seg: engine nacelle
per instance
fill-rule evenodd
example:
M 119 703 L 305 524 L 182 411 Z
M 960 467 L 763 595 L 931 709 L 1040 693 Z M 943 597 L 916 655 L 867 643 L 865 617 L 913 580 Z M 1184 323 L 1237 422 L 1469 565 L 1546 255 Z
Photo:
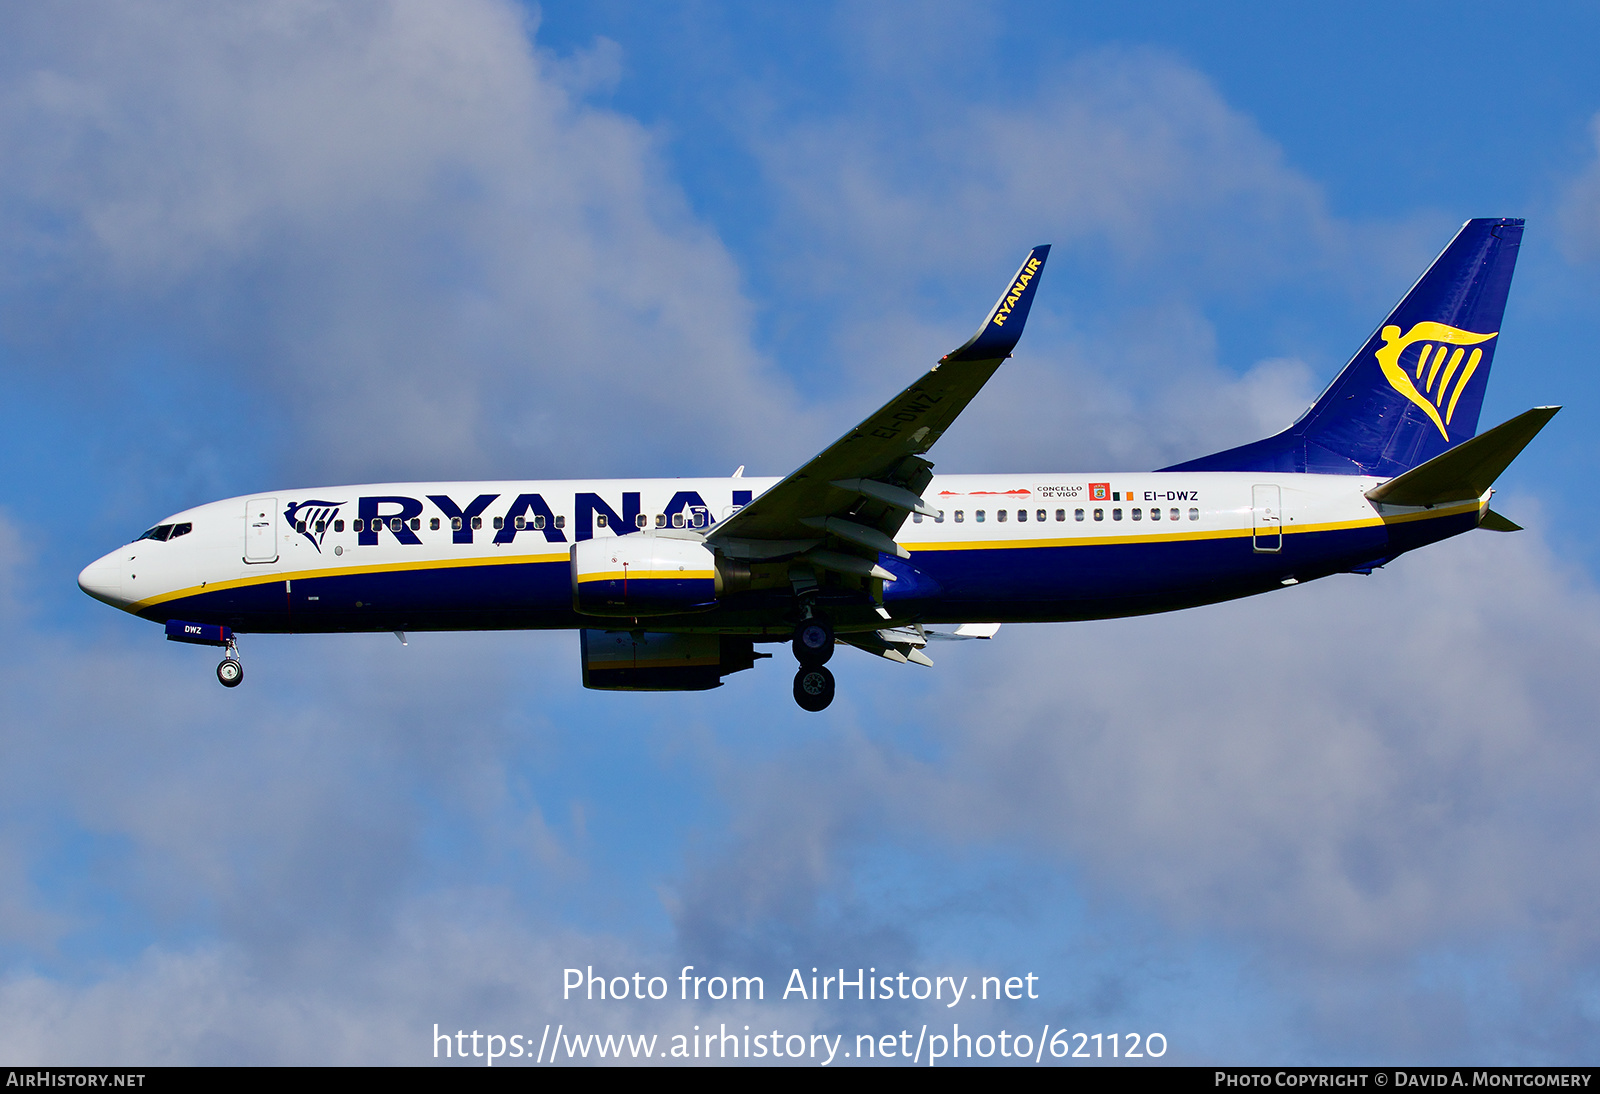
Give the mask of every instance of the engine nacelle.
M 698 540 L 634 534 L 615 538 L 597 538 L 577 542 L 570 551 L 574 610 L 586 615 L 622 617 L 662 616 L 709 609 L 715 605 L 717 594 L 717 558 Z
M 599 690 L 671 691 L 706 690 L 720 686 L 723 676 L 752 667 L 757 656 L 750 639 L 724 635 L 680 634 L 583 629 L 580 633 L 584 687 Z

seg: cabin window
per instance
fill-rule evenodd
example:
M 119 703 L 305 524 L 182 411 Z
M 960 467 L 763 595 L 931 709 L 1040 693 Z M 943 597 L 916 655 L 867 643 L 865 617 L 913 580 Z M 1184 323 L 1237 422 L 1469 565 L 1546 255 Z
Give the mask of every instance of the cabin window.
M 471 524 L 471 528 L 474 530 L 482 530 L 482 520 L 481 516 L 472 517 Z M 500 527 L 497 523 L 495 527 Z
M 1137 521 L 1142 520 L 1142 508 L 1134 508 L 1131 512 L 1131 516 L 1132 520 Z
M 358 533 L 364 531 L 364 521 L 360 518 L 356 518 L 352 521 L 351 526 L 353 531 Z
M 1041 509 L 1036 512 L 1036 520 L 1039 522 L 1045 522 L 1047 518 L 1047 510 Z M 1064 511 L 1058 511 L 1059 514 L 1057 520 L 1064 519 Z
M 943 523 L 945 515 L 944 510 L 938 510 L 934 520 L 935 523 Z
M 436 517 L 430 519 L 430 530 L 436 531 L 440 530 L 441 524 L 440 518 Z
M 1150 519 L 1156 521 L 1162 520 L 1161 508 L 1157 507 L 1150 510 Z
M 986 518 L 986 510 L 977 510 L 975 513 L 975 520 L 978 522 L 984 522 Z
M 692 526 L 696 528 L 702 528 L 706 526 L 707 520 L 707 513 L 705 509 L 695 508 L 692 512 Z
M 657 514 L 655 518 L 655 526 L 658 528 L 664 528 L 667 524 L 667 517 L 663 514 Z
M 493 526 L 496 531 L 503 529 L 504 525 L 504 518 L 496 516 L 493 520 Z
M 1121 508 L 1113 508 L 1112 515 L 1112 519 L 1115 521 L 1119 521 L 1123 519 L 1123 512 Z
M 648 523 L 648 515 L 641 513 L 636 515 L 635 520 L 636 527 L 642 529 L 647 527 Z
M 919 524 L 923 522 L 923 515 L 919 512 L 914 512 L 912 515 L 913 522 Z
M 463 530 L 463 520 L 460 516 L 451 518 L 451 531 L 459 531 Z
M 304 521 L 295 521 L 295 531 L 298 533 L 305 533 L 307 529 L 307 523 Z
M 555 527 L 562 530 L 565 526 L 565 519 L 564 515 L 557 515 L 555 518 Z M 542 527 L 542 523 L 538 526 Z
M 326 530 L 326 526 L 327 522 L 324 520 L 319 520 L 315 522 L 315 530 L 318 535 L 323 534 Z
M 515 530 L 520 531 L 526 529 L 526 518 L 523 516 L 517 516 L 514 520 L 514 526 Z
M 1080 522 L 1085 519 L 1085 510 L 1080 508 L 1074 510 L 1074 520 Z M 1064 511 L 1058 510 L 1058 514 L 1064 514 Z
M 1188 518 L 1191 521 L 1199 521 L 1199 510 L 1196 508 L 1190 508 Z
M 1180 519 L 1180 510 L 1177 508 L 1172 508 L 1169 512 L 1169 519 L 1176 521 Z
M 596 526 L 603 529 L 607 527 L 608 518 L 606 514 L 596 514 Z
M 418 531 L 421 527 L 421 517 L 414 517 L 410 520 L 409 525 L 412 531 Z
M 1005 510 L 999 510 L 997 513 L 997 522 L 1006 522 L 1009 513 Z M 979 519 L 982 519 L 981 515 Z
M 1026 510 L 1017 510 L 1017 520 L 1020 522 L 1025 522 L 1028 518 L 1028 514 Z
M 672 514 L 672 526 L 676 528 L 681 528 L 685 526 L 684 514 L 681 512 Z
M 344 520 L 336 520 L 333 527 L 335 532 L 344 532 Z
M 544 530 L 546 523 L 546 518 L 540 514 L 535 514 L 532 519 L 532 528 L 536 530 Z
M 1100 508 L 1096 508 L 1093 512 L 1093 519 L 1096 521 L 1104 521 L 1104 509 Z
M 954 521 L 958 523 L 964 522 L 965 514 L 963 510 L 956 510 L 954 513 Z

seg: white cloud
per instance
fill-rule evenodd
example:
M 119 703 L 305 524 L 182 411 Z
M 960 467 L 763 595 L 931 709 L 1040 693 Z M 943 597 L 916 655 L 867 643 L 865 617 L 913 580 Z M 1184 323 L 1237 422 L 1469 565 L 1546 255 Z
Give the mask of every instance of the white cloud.
M 88 320 L 144 315 L 193 362 L 269 397 L 263 412 L 305 454 L 291 461 L 299 474 L 406 474 L 606 472 L 683 447 L 714 466 L 763 448 L 766 419 L 783 390 L 748 345 L 749 312 L 733 262 L 659 169 L 653 136 L 636 122 L 573 97 L 616 77 L 617 49 L 605 44 L 561 62 L 534 50 L 522 12 L 502 0 L 476 0 L 447 7 L 410 0 L 337 4 L 308 0 L 237 9 L 175 0 L 136 8 L 90 4 L 49 19 L 14 11 L 0 125 L 0 240 L 16 295 L 45 282 L 57 293 L 52 311 L 29 319 L 60 339 Z
M 502 1036 L 500 1066 L 531 1065 L 542 1040 L 564 1026 L 564 1041 L 588 1040 L 589 1034 L 656 1034 L 656 1064 L 675 1033 L 688 1034 L 710 1014 L 735 1028 L 766 1015 L 757 1005 L 697 1005 L 677 999 L 676 968 L 668 969 L 621 939 L 531 924 L 491 888 L 405 903 L 353 953 L 311 943 L 275 957 L 276 967 L 238 946 L 209 945 L 182 951 L 153 948 L 86 987 L 26 974 L 0 982 L 0 1052 L 15 1063 L 150 1065 L 418 1064 L 459 1060 L 433 1033 L 478 1032 Z M 629 976 L 636 970 L 673 975 L 670 994 L 662 1001 L 562 1000 L 565 968 Z M 467 1065 L 485 1066 L 486 1041 L 469 1039 Z M 804 1019 L 783 1023 L 793 1033 L 811 1029 Z M 588 1063 L 599 1062 L 591 1046 Z
M 1594 160 L 1575 178 L 1568 183 L 1561 197 L 1558 213 L 1562 247 L 1571 261 L 1582 261 L 1600 256 L 1600 113 L 1589 123 L 1597 154 Z
M 778 925 L 791 946 L 849 950 L 864 938 L 915 952 L 927 944 L 920 924 L 949 925 L 937 886 L 901 894 L 907 904 L 878 912 L 851 865 L 883 840 L 951 863 L 1000 848 L 1045 872 L 1082 876 L 1088 898 L 1146 910 L 1178 938 L 1217 941 L 1247 956 L 1251 982 L 1318 1016 L 1301 1033 L 1348 1051 L 1449 1052 L 1482 1042 L 1515 1053 L 1544 1025 L 1559 1059 L 1590 1035 L 1571 1025 L 1600 956 L 1600 935 L 1588 910 L 1600 896 L 1600 873 L 1589 850 L 1600 840 L 1600 826 L 1588 804 L 1600 767 L 1592 717 L 1600 698 L 1587 667 L 1600 653 L 1600 595 L 1589 578 L 1552 556 L 1537 534 L 1474 534 L 1406 556 L 1371 577 L 1343 576 L 1230 604 L 1131 620 L 1004 628 L 992 643 L 940 647 L 933 673 L 864 672 L 877 696 L 844 697 L 848 717 L 870 724 L 741 775 L 729 792 L 740 805 L 724 855 L 688 876 L 679 924 L 689 937 L 757 948 Z M 1475 997 L 1485 984 L 1516 983 L 1524 994 L 1513 1013 Z M 1026 876 L 991 899 L 1026 905 Z M 1053 911 L 1041 906 L 1026 917 L 1043 939 Z M 902 719 L 930 738 L 919 747 L 902 740 Z M 1536 505 L 1508 504 L 1537 526 Z M 1426 1023 L 1407 1023 L 1408 1007 L 1431 1015 Z
M 780 206 L 772 258 L 797 294 L 810 294 L 829 314 L 828 343 L 815 352 L 848 367 L 815 366 L 858 405 L 889 394 L 907 372 L 951 349 L 969 334 L 1027 246 L 1045 241 L 1055 245 L 1027 333 L 1017 353 L 935 454 L 942 467 L 990 471 L 1052 466 L 1155 467 L 1251 440 L 1289 425 L 1354 347 L 1447 237 L 1404 226 L 1340 222 L 1328 213 L 1320 187 L 1285 161 L 1283 151 L 1194 68 L 1158 51 L 1106 50 L 1065 63 L 1034 93 L 963 101 L 930 72 L 905 81 L 881 34 L 866 57 L 880 66 L 861 79 L 894 103 L 813 120 L 749 123 Z M 1213 316 L 1219 308 L 1257 307 L 1287 286 L 1327 299 L 1314 340 L 1272 329 L 1248 341 L 1273 348 L 1258 361 L 1223 360 Z

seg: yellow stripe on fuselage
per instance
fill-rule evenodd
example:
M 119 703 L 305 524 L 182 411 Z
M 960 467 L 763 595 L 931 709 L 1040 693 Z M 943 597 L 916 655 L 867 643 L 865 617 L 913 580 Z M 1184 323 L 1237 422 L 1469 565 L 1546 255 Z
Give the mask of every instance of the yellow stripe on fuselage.
M 584 574 L 578 578 L 578 584 L 584 584 L 598 581 L 681 580 L 713 580 L 716 572 L 711 570 L 682 571 L 678 570 L 658 571 L 635 570 L 631 568 L 626 571 L 622 570 Z

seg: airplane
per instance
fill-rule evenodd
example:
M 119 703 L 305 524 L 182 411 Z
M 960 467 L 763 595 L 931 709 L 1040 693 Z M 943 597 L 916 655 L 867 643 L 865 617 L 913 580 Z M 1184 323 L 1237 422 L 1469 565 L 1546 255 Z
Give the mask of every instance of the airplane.
M 165 627 L 168 640 L 224 649 L 217 679 L 232 688 L 244 678 L 237 636 L 250 633 L 396 632 L 553 628 L 578 630 L 583 686 L 599 690 L 703 691 L 771 656 L 756 647 L 787 642 L 798 663 L 792 694 L 803 710 L 822 711 L 834 700 L 835 680 L 826 663 L 841 644 L 899 663 L 928 664 L 931 641 L 991 638 L 1003 623 L 1078 621 L 1169 611 L 1282 589 L 1337 573 L 1370 573 L 1408 551 L 1477 528 L 1514 532 L 1519 527 L 1488 507 L 1496 478 L 1560 407 L 1536 407 L 1480 435 L 1475 432 L 1524 224 L 1523 219 L 1470 219 L 1317 400 L 1289 428 L 1262 440 L 1149 472 L 935 475 L 927 454 L 1019 343 L 1050 247 L 1034 247 L 974 336 L 787 478 L 718 478 L 390 483 L 264 491 L 180 511 L 83 569 L 77 582 L 92 597 Z

